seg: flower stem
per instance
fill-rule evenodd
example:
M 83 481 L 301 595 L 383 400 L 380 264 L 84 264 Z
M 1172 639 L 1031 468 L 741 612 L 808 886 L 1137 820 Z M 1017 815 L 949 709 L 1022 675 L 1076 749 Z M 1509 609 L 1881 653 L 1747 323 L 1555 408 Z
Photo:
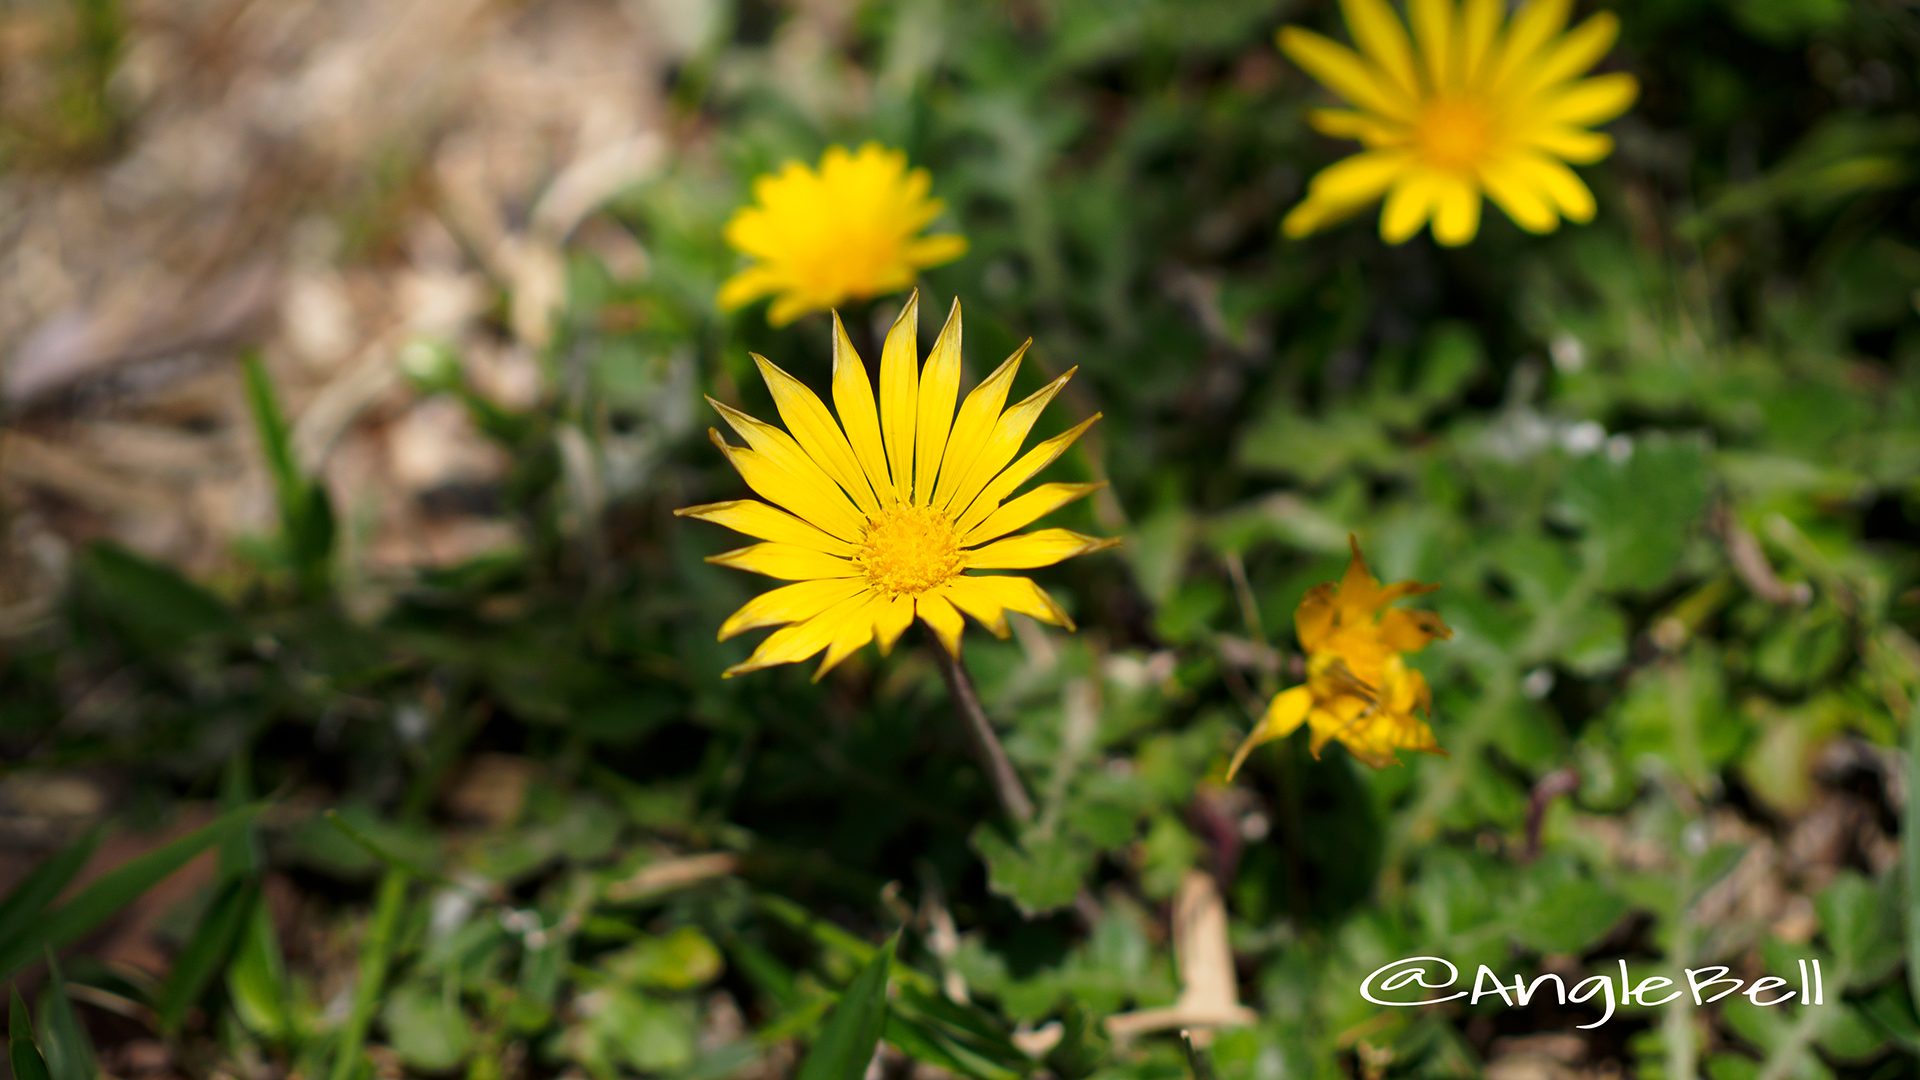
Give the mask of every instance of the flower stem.
M 1035 806 L 986 714 L 970 676 L 961 661 L 937 643 L 933 649 L 958 715 L 968 735 L 970 744 L 1008 817 L 1021 825 L 1035 818 Z

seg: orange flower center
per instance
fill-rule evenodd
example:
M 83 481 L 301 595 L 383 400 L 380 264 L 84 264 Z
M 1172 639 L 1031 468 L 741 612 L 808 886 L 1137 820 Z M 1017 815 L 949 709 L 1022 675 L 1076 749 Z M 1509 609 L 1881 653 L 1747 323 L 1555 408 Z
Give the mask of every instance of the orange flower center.
M 934 507 L 903 504 L 885 509 L 869 520 L 860 550 L 853 558 L 874 590 L 886 596 L 914 595 L 936 587 L 958 574 L 961 568 L 960 547 L 952 518 Z
M 1493 115 L 1485 104 L 1478 101 L 1454 98 L 1440 98 L 1426 103 L 1415 125 L 1415 142 L 1420 155 L 1431 165 L 1450 170 L 1470 170 L 1484 162 L 1494 142 L 1495 128 Z

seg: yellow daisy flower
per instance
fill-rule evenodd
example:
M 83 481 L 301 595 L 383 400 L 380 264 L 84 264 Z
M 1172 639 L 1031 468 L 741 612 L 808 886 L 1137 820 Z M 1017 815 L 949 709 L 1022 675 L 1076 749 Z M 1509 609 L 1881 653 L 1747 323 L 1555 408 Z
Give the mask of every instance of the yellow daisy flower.
M 1450 638 L 1451 631 L 1434 613 L 1391 608 L 1398 599 L 1433 591 L 1439 586 L 1406 581 L 1383 587 L 1369 572 L 1356 539 L 1350 539 L 1352 558 L 1342 581 L 1314 586 L 1295 612 L 1296 632 L 1307 658 L 1307 683 L 1276 695 L 1256 729 L 1237 750 L 1226 775 L 1231 779 L 1255 747 L 1289 735 L 1304 722 L 1311 732 L 1310 748 L 1316 759 L 1327 741 L 1340 741 L 1362 762 L 1377 768 L 1396 763 L 1399 749 L 1443 753 L 1424 717 L 1431 712 L 1431 691 L 1422 673 L 1406 665 L 1402 654 L 1418 651 L 1432 640 Z
M 724 282 L 716 298 L 723 309 L 735 310 L 768 296 L 776 297 L 767 316 L 774 326 L 785 325 L 801 315 L 908 288 L 920 270 L 957 259 L 968 249 L 964 237 L 950 234 L 918 235 L 945 207 L 941 200 L 929 198 L 930 176 L 924 168 L 909 169 L 904 152 L 869 143 L 852 153 L 837 145 L 826 150 L 817 171 L 800 162 L 789 162 L 777 173 L 760 176 L 754 183 L 754 204 L 738 209 L 724 230 L 728 245 L 756 261 Z
M 1028 576 L 970 574 L 970 570 L 1031 570 L 1118 543 L 1057 528 L 1010 536 L 1040 517 L 1103 486 L 1096 483 L 1047 483 L 1014 498 L 1014 492 L 1075 442 L 1099 414 L 1015 457 L 1041 412 L 1074 373 L 1072 369 L 1012 407 L 1003 407 L 1029 340 L 959 402 L 962 312 L 957 300 L 922 369 L 917 358 L 917 291 L 896 319 L 883 344 L 877 396 L 836 312 L 834 322 L 832 395 L 839 422 L 812 391 L 764 358 L 754 355 L 786 430 L 709 399 L 748 446 L 731 446 L 714 430 L 710 435 L 752 490 L 768 501 L 736 500 L 681 509 L 675 513 L 717 523 L 765 542 L 713 556 L 707 561 L 794 582 L 756 597 L 723 623 L 719 640 L 756 628 L 779 626 L 746 661 L 727 670 L 728 676 L 825 654 L 816 679 L 871 640 L 886 654 L 915 617 L 929 626 L 950 655 L 959 656 L 963 612 L 1004 638 L 1010 611 L 1072 630 L 1072 620 Z
M 1359 53 L 1302 28 L 1280 30 L 1278 45 L 1300 67 L 1354 107 L 1313 110 L 1309 122 L 1325 135 L 1358 140 L 1366 149 L 1317 173 L 1304 200 L 1283 221 L 1284 234 L 1297 239 L 1354 214 L 1384 196 L 1380 233 L 1388 243 L 1403 243 L 1431 220 L 1434 239 L 1445 245 L 1464 245 L 1478 232 L 1483 193 L 1526 231 L 1548 233 L 1563 219 L 1584 224 L 1596 212 L 1592 194 L 1567 164 L 1591 164 L 1611 153 L 1612 139 L 1590 128 L 1623 114 L 1638 94 L 1635 78 L 1623 72 L 1582 78 L 1610 49 L 1620 29 L 1616 16 L 1602 12 L 1566 32 L 1571 0 L 1529 0 L 1506 22 L 1503 0 L 1410 0 L 1412 36 L 1385 0 L 1341 0 L 1343 14 Z

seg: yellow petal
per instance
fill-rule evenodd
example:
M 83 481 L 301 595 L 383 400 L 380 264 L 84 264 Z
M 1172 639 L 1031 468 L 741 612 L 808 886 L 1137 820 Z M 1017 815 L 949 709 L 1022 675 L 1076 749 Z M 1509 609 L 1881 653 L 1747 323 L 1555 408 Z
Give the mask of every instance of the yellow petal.
M 1578 224 L 1592 220 L 1596 209 L 1592 193 L 1572 170 L 1557 160 L 1534 154 L 1516 156 L 1514 163 L 1517 178 L 1545 195 L 1563 217 Z
M 1456 177 L 1449 177 L 1443 184 L 1436 199 L 1433 221 L 1433 230 L 1436 241 L 1444 246 L 1461 246 L 1470 241 L 1476 234 L 1479 222 L 1481 199 L 1480 192 L 1463 180 Z
M 1410 19 L 1429 86 L 1443 92 L 1458 87 L 1453 0 L 1411 0 Z
M 1352 217 L 1367 206 L 1366 202 L 1342 202 L 1312 195 L 1293 208 L 1282 221 L 1282 233 L 1290 239 L 1300 239 Z
M 1408 152 L 1396 149 L 1369 151 L 1355 154 L 1324 169 L 1310 181 L 1309 188 L 1313 199 L 1323 199 L 1335 204 L 1362 204 L 1376 199 L 1399 177 L 1405 174 L 1412 164 L 1412 157 Z
M 857 618 L 870 598 L 864 595 L 856 595 L 827 609 L 809 620 L 777 630 L 760 644 L 744 663 L 727 668 L 722 677 L 730 677 L 764 668 L 806 660 L 824 649 L 845 630 L 849 621 Z
M 879 385 L 879 417 L 895 493 L 902 502 L 911 499 L 914 444 L 918 390 L 917 311 L 918 295 L 916 290 L 910 297 L 890 329 L 883 345 Z
M 717 431 L 709 429 L 710 438 L 739 473 L 750 489 L 768 501 L 786 508 L 803 520 L 844 541 L 857 541 L 862 535 L 863 521 L 835 488 L 830 495 L 820 484 L 794 474 L 767 456 L 756 451 L 727 444 Z
M 863 471 L 842 431 L 820 399 L 806 386 L 759 354 L 751 353 L 752 357 L 769 389 L 782 420 L 801 450 L 847 493 L 862 513 L 873 514 L 880 508 Z
M 951 494 L 947 508 L 956 511 L 970 506 L 982 490 L 1014 457 L 1043 410 L 1077 371 L 1076 366 L 1001 414 L 987 437 L 981 444 L 970 466 Z
M 1502 0 L 1466 0 L 1461 17 L 1461 80 L 1464 85 L 1484 85 L 1486 70 L 1494 51 L 1495 43 L 1503 13 Z
M 1042 485 L 1002 506 L 979 525 L 962 536 L 961 543 L 963 547 L 977 545 L 1020 529 L 1057 509 L 1106 486 L 1104 482 L 1085 483 L 1052 483 Z
M 1410 119 L 1414 110 L 1412 98 L 1398 89 L 1385 73 L 1349 49 L 1322 36 L 1296 27 L 1285 27 L 1278 34 L 1278 44 L 1282 51 L 1311 76 L 1338 95 L 1360 108 L 1398 119 Z
M 948 506 L 955 490 L 979 454 L 996 424 L 1023 357 L 1033 340 L 1029 338 L 992 373 L 972 390 L 960 406 L 949 437 L 941 474 L 934 491 L 933 505 Z
M 860 570 L 850 561 L 815 550 L 794 545 L 771 542 L 765 542 L 707 557 L 708 562 L 784 580 L 797 581 L 834 578 L 850 578 L 860 576 Z
M 919 594 L 914 601 L 916 615 L 931 628 L 937 638 L 950 655 L 957 658 L 960 654 L 961 640 L 964 625 L 960 614 L 950 602 L 933 592 Z
M 964 256 L 968 249 L 968 243 L 964 237 L 952 234 L 936 234 L 912 241 L 906 246 L 905 259 L 915 267 L 928 268 L 944 264 Z M 936 215 L 939 208 L 936 202 L 931 207 Z
M 1382 603 L 1378 580 L 1370 571 L 1356 536 L 1349 534 L 1350 560 L 1336 591 L 1335 598 L 1343 622 L 1354 623 L 1369 618 Z
M 1296 608 L 1294 618 L 1296 636 L 1303 650 L 1310 654 L 1317 653 L 1325 646 L 1333 626 L 1336 587 L 1331 583 L 1320 583 L 1310 588 Z
M 882 655 L 888 655 L 901 635 L 912 622 L 914 615 L 914 602 L 911 596 L 898 595 L 891 598 L 883 598 L 874 610 L 875 635 Z
M 1385 612 L 1380 617 L 1378 630 L 1382 644 L 1387 648 L 1399 652 L 1414 652 L 1422 649 L 1434 639 L 1446 640 L 1452 636 L 1452 631 L 1436 613 L 1428 611 L 1391 609 Z
M 1074 625 L 1063 609 L 1030 578 L 1007 575 L 962 575 L 951 579 L 943 589 L 943 594 L 964 611 L 973 614 L 975 610 L 962 601 L 963 597 L 977 607 L 1008 611 L 1029 616 L 1043 622 L 1073 631 Z
M 1504 39 L 1494 48 L 1488 73 L 1482 84 L 1496 90 L 1508 84 L 1532 63 L 1537 53 L 1565 27 L 1572 0 L 1529 0 L 1517 13 L 1510 23 Z
M 1516 97 L 1529 95 L 1580 76 L 1601 60 L 1617 40 L 1620 24 L 1618 17 L 1610 12 L 1599 12 L 1541 52 L 1537 59 L 1514 76 L 1510 93 Z
M 975 569 L 1027 569 L 1047 566 L 1081 555 L 1116 546 L 1118 539 L 1089 537 L 1069 530 L 1056 528 L 1042 530 L 997 541 L 978 548 L 961 552 L 964 566 Z
M 997 638 L 1006 639 L 1011 631 L 1005 617 L 1005 608 L 989 591 L 960 584 L 969 579 L 963 575 L 940 587 L 938 595 L 950 602 L 958 611 L 973 618 Z
M 1056 459 L 1103 415 L 1098 412 L 1072 428 L 1037 445 L 988 483 L 956 522 L 956 530 L 964 535 L 990 516 L 1012 492 Z
M 806 621 L 835 605 L 859 593 L 868 592 L 868 586 L 863 578 L 833 578 L 806 580 L 773 589 L 750 600 L 724 622 L 719 631 L 718 640 L 724 641 L 748 630 Z
M 913 499 L 918 504 L 930 504 L 954 412 L 961 372 L 962 321 L 960 302 L 956 296 L 945 325 L 934 343 L 920 377 L 916 425 Z
M 1403 127 L 1369 113 L 1350 109 L 1316 108 L 1308 112 L 1309 125 L 1321 133 L 1333 138 L 1356 139 L 1373 148 L 1402 145 L 1407 141 L 1407 134 Z
M 1613 140 L 1606 134 L 1573 127 L 1554 126 L 1535 131 L 1524 137 L 1523 141 L 1535 149 L 1573 164 L 1590 164 L 1604 159 L 1613 150 Z
M 731 276 L 720 286 L 715 301 L 722 310 L 730 311 L 739 309 L 778 291 L 783 285 L 781 277 L 769 268 L 757 265 L 748 267 Z
M 1508 159 L 1483 165 L 1479 173 L 1481 183 L 1488 196 L 1522 229 L 1538 234 L 1550 233 L 1558 224 L 1558 214 L 1540 189 L 1527 180 L 1525 171 Z
M 1342 0 L 1341 5 L 1344 20 L 1361 52 L 1392 80 L 1404 95 L 1417 96 L 1420 89 L 1415 69 L 1413 51 L 1404 25 L 1385 0 Z
M 1389 244 L 1402 243 L 1412 238 L 1428 220 L 1441 187 L 1440 175 L 1425 169 L 1408 173 L 1398 180 L 1387 196 L 1381 217 L 1380 228 L 1382 239 Z
M 752 537 L 810 548 L 837 556 L 850 557 L 857 551 L 854 545 L 838 539 L 790 514 L 758 500 L 734 500 L 676 509 L 676 515 L 715 523 Z
M 1577 127 L 1598 125 L 1614 119 L 1629 108 L 1637 96 L 1638 86 L 1634 76 L 1623 72 L 1615 72 L 1579 81 L 1542 99 L 1528 118 L 1536 123 Z
M 888 470 L 873 390 L 862 360 L 852 343 L 837 312 L 833 316 L 834 333 L 832 391 L 835 407 L 850 444 L 872 488 L 883 504 L 897 501 Z
M 1313 700 L 1311 692 L 1306 686 L 1298 686 L 1282 692 L 1275 697 L 1254 730 L 1236 751 L 1226 773 L 1226 779 L 1231 782 L 1254 748 L 1289 735 L 1306 719 Z
M 834 301 L 828 299 L 807 295 L 794 291 L 790 291 L 775 300 L 768 310 L 768 323 L 775 328 L 786 326 L 805 314 L 829 308 Z
M 856 609 L 841 618 L 826 649 L 826 653 L 814 674 L 813 681 L 818 682 L 830 671 L 874 637 L 874 610 L 887 601 L 876 595 L 869 595 Z

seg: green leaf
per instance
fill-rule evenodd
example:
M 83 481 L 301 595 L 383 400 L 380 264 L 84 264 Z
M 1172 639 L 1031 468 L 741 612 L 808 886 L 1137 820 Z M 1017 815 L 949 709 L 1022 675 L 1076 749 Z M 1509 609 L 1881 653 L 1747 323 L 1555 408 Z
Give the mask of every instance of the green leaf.
M 238 634 L 243 625 L 218 597 L 169 568 L 107 542 L 88 547 L 75 570 L 76 590 L 136 644 L 157 653 L 169 653 L 201 638 Z
M 256 429 L 275 488 L 287 554 L 308 595 L 317 595 L 326 588 L 335 527 L 330 501 L 323 486 L 302 472 L 295 457 L 290 432 L 261 358 L 256 354 L 246 356 L 244 366 L 247 399 L 255 420 Z
M 49 1070 L 34 1042 L 25 1004 L 16 987 L 12 987 L 10 994 L 8 1033 L 9 1059 L 15 1080 L 51 1080 Z
M 884 1034 L 885 1040 L 910 1059 L 976 1080 L 1019 1080 L 1028 1073 L 1006 1068 L 980 1054 L 948 1032 L 931 1023 L 902 1015 L 897 1009 L 887 1017 Z
M 1098 856 L 1091 844 L 1051 829 L 1031 828 L 1025 831 L 1018 845 L 995 825 L 981 825 L 972 832 L 972 845 L 987 865 L 989 889 L 1011 901 L 1028 917 L 1065 908 L 1073 902 Z
M 819 1034 L 797 1073 L 797 1080 L 849 1080 L 863 1075 L 874 1054 L 887 1021 L 888 1011 L 886 995 L 889 970 L 899 942 L 896 933 L 855 976 L 827 1016 Z
M 705 985 L 721 974 L 723 963 L 719 950 L 699 929 L 691 926 L 679 926 L 665 936 L 643 940 L 603 961 L 605 967 L 612 977 L 625 984 L 670 991 L 686 991 Z
M 394 1050 L 407 1065 L 428 1072 L 447 1072 L 458 1066 L 471 1050 L 473 1025 L 462 1012 L 452 987 L 437 988 L 415 981 L 396 987 L 382 1009 L 381 1018 Z
M 1628 905 L 1618 894 L 1593 881 L 1565 880 L 1549 886 L 1523 911 L 1513 925 L 1513 935 L 1531 948 L 1544 953 L 1578 954 L 1597 942 L 1627 913 Z
M 45 908 L 67 885 L 84 865 L 98 846 L 104 831 L 96 827 L 74 843 L 55 853 L 33 871 L 0 902 L 0 952 L 4 952 L 11 941 L 23 935 L 40 916 Z
M 91 1080 L 99 1074 L 91 1041 L 80 1024 L 67 994 L 66 983 L 56 957 L 49 950 L 47 957 L 49 968 L 49 981 L 41 996 L 39 1019 L 44 1035 L 46 1063 L 54 1080 Z
M 200 829 L 130 861 L 109 872 L 28 932 L 0 946 L 0 977 L 10 974 L 46 947 L 58 949 L 83 936 L 202 852 L 248 823 L 260 811 L 260 803 L 231 811 Z
M 1900 961 L 1900 951 L 1896 946 L 1897 935 L 1882 889 L 1852 870 L 1839 874 L 1813 901 L 1824 936 L 1834 952 L 1835 981 L 1848 988 L 1870 984 L 1891 971 Z
M 884 1039 L 910 1057 L 982 1080 L 1029 1076 L 1034 1062 L 1013 1043 L 999 1021 L 976 1005 L 957 1003 L 936 992 L 920 989 L 903 979 L 888 1018 Z
M 1676 572 L 1687 542 L 1707 505 L 1709 474 L 1705 439 L 1655 434 L 1608 444 L 1602 449 L 1576 459 L 1567 472 L 1561 503 L 1562 513 L 1583 530 L 1584 559 L 1596 569 L 1598 584 L 1610 590 L 1648 591 L 1664 585 Z
M 175 962 L 158 1008 L 161 1030 L 171 1035 L 178 1031 L 188 1011 L 201 996 L 240 939 L 259 896 L 259 886 L 251 880 L 235 879 L 225 883 L 208 906 L 193 935 Z
M 243 936 L 227 973 L 227 990 L 236 1015 L 247 1029 L 270 1042 L 285 1041 L 292 1029 L 287 1004 L 285 967 L 269 912 L 257 893 L 246 920 Z
M 1909 794 L 1905 801 L 1903 838 L 1900 860 L 1904 887 L 1904 913 L 1908 985 L 1912 1001 L 1920 1008 L 1920 793 L 1920 757 L 1920 695 L 1915 695 L 1909 709 L 1906 736 L 1906 790 Z

